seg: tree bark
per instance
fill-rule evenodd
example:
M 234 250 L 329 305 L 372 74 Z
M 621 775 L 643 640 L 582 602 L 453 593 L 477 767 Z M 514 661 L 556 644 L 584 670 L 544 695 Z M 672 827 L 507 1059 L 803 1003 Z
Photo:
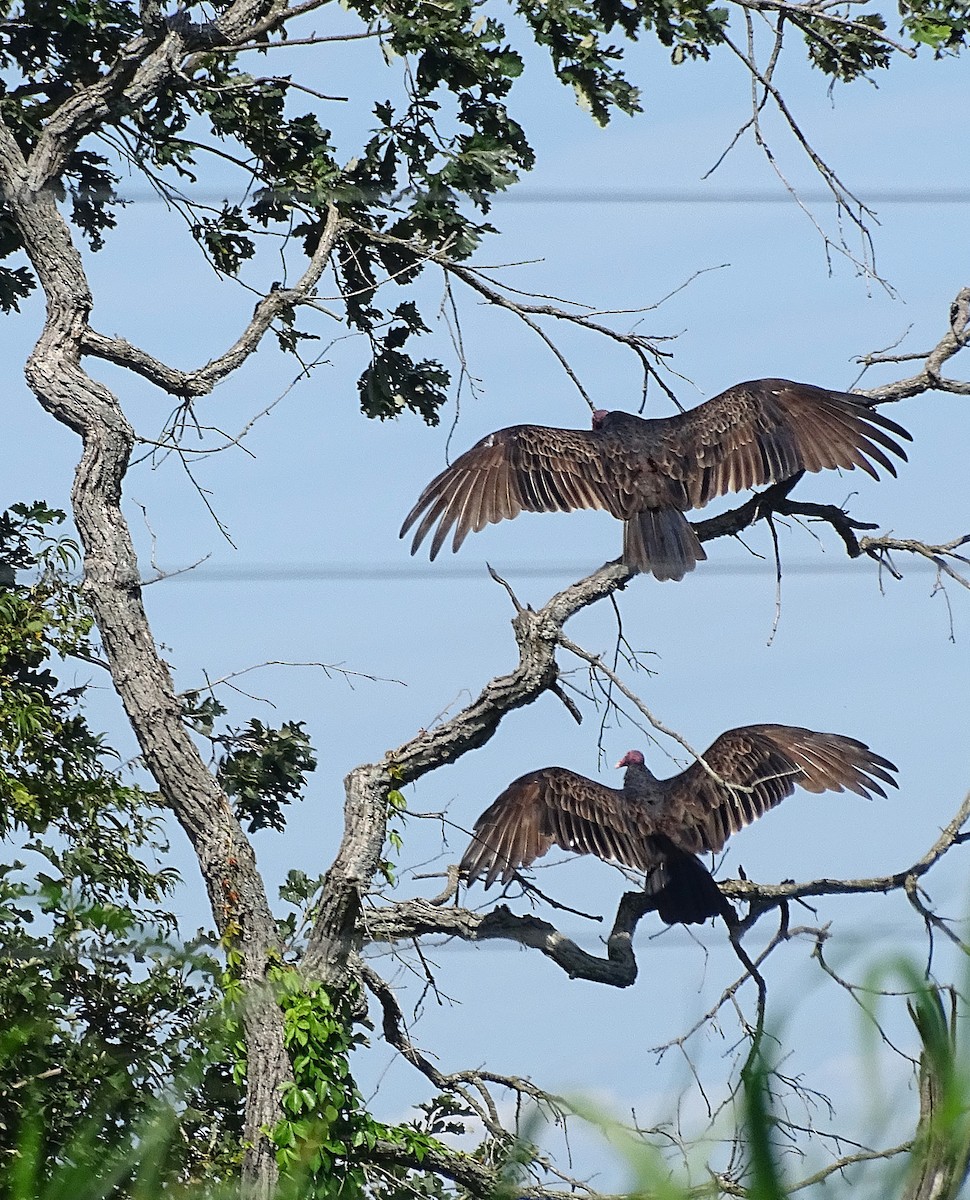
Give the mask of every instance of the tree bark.
M 27 166 L 9 132 L 0 126 L 0 175 L 8 204 L 47 299 L 47 320 L 26 367 L 26 380 L 43 406 L 59 421 L 81 435 L 83 446 L 72 493 L 74 513 L 84 552 L 84 590 L 96 620 L 115 685 L 140 746 L 146 765 L 193 845 L 206 886 L 216 926 L 227 947 L 238 953 L 245 1000 L 242 1016 L 247 1041 L 246 1150 L 244 1173 L 253 1195 L 263 1200 L 272 1193 L 277 1175 L 274 1151 L 265 1133 L 280 1117 L 277 1094 L 291 1073 L 284 1045 L 281 1013 L 265 983 L 267 955 L 278 946 L 276 927 L 251 847 L 185 727 L 170 673 L 158 653 L 143 606 L 137 557 L 121 505 L 122 484 L 130 459 L 134 435 L 115 396 L 81 369 L 80 360 L 92 301 L 81 258 L 49 190 L 35 191 L 27 183 Z

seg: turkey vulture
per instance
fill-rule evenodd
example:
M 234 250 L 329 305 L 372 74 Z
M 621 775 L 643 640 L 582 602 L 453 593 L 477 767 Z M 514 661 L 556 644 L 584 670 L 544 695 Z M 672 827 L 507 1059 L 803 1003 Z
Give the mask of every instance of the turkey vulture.
M 412 556 L 434 526 L 430 555 L 433 561 L 454 526 L 453 551 L 457 551 L 469 533 L 525 511 L 546 512 L 585 508 L 604 509 L 624 522 L 623 559 L 632 572 L 650 572 L 659 579 L 679 580 L 707 555 L 683 514 L 722 494 L 790 478 L 802 471 L 859 467 L 877 479 L 874 462 L 897 474 L 884 449 L 906 459 L 905 451 L 889 434 L 912 441 L 909 432 L 868 406 L 862 397 L 781 379 L 764 379 L 741 383 L 683 414 L 648 420 L 626 412 L 596 410 L 590 431 L 517 424 L 486 436 L 428 484 L 402 525 L 401 538 L 418 521 L 411 548 Z
M 646 873 L 645 888 L 665 923 L 698 923 L 718 914 L 733 922 L 735 914 L 697 854 L 720 851 L 727 838 L 793 793 L 797 784 L 812 793 L 849 790 L 863 796 L 886 795 L 879 781 L 895 786 L 893 764 L 853 738 L 784 725 L 764 724 L 736 728 L 721 734 L 702 757 L 710 771 L 699 761 L 671 779 L 659 780 L 647 769 L 642 752 L 631 749 L 616 766 L 626 768 L 622 789 L 614 789 L 561 767 L 542 768 L 516 779 L 477 820 L 458 872 L 470 884 L 483 876 L 486 889 L 498 879 L 505 883 L 555 845 L 579 854 L 592 854 Z

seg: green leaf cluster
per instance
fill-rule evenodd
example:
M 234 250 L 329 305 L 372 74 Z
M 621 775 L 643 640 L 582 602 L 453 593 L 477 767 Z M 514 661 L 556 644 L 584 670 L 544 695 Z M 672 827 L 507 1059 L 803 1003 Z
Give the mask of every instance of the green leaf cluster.
M 282 1095 L 283 1118 L 271 1133 L 284 1179 L 298 1182 L 300 1195 L 315 1200 L 341 1200 L 366 1194 L 366 1160 L 380 1143 L 391 1143 L 404 1149 L 419 1165 L 432 1148 L 452 1154 L 434 1135 L 413 1125 L 388 1125 L 375 1119 L 367 1109 L 351 1073 L 350 1053 L 367 1040 L 355 1027 L 359 997 L 355 988 L 334 996 L 318 984 L 309 984 L 296 971 L 280 968 L 272 973 L 283 1013 L 285 1042 L 291 1061 L 294 1079 Z M 415 1178 L 409 1174 L 409 1190 Z
M 866 14 L 855 14 L 851 24 L 833 21 L 823 16 L 798 21 L 806 37 L 809 58 L 812 64 L 834 79 L 850 83 L 877 68 L 889 68 L 894 49 L 880 37 L 887 27 L 884 18 L 878 13 Z
M 369 417 L 386 418 L 396 416 L 405 408 L 418 412 L 429 425 L 438 424 L 438 411 L 447 398 L 446 390 L 451 376 L 439 363 L 431 360 L 414 361 L 402 348 L 412 334 L 428 331 L 414 304 L 409 301 L 397 306 L 392 315 L 392 322 L 380 335 L 371 327 L 373 357 L 358 382 L 362 411 Z
M 113 64 L 122 48 L 137 31 L 139 22 L 131 5 L 115 0 L 72 0 L 68 3 L 53 3 L 48 0 L 23 0 L 3 5 L 3 35 L 0 39 L 0 116 L 25 153 L 32 151 L 50 116 L 80 87 L 96 82 Z M 116 225 L 114 209 L 119 200 L 113 188 L 118 179 L 103 155 L 76 148 L 70 152 L 58 187 L 71 198 L 71 219 L 95 251 L 104 245 L 104 232 Z M 0 266 L 0 312 L 16 311 L 37 283 L 28 267 Z M 0 261 L 21 251 L 21 242 L 4 207 L 0 204 Z
M 212 978 L 206 962 L 162 939 L 171 933 L 171 915 L 142 904 L 113 888 L 106 897 L 99 881 L 63 873 L 73 857 L 48 851 L 45 857 L 58 867 L 41 873 L 38 888 L 17 877 L 24 864 L 16 861 L 0 868 L 0 1143 L 10 1148 L 29 1130 L 39 1140 L 46 1171 L 53 1171 L 68 1153 L 78 1154 L 74 1143 L 81 1114 L 102 1116 L 97 1133 L 86 1147 L 89 1169 L 99 1168 L 105 1147 L 133 1130 L 183 1070 L 209 1054 L 201 1024 L 212 1006 Z M 135 848 L 137 818 L 125 823 L 113 812 L 115 829 Z M 0 1157 L 0 1190 L 4 1191 L 11 1160 Z M 198 1104 L 186 1103 L 186 1121 L 197 1120 Z M 182 1173 L 189 1157 L 185 1153 L 172 1167 L 174 1173 Z M 104 839 L 109 829 L 91 829 Z M 157 884 L 171 886 L 170 876 Z
M 401 791 L 393 787 L 387 794 L 387 825 L 386 842 L 395 854 L 399 853 L 403 846 L 403 828 L 408 815 L 406 799 Z M 396 883 L 395 865 L 389 857 L 379 861 L 378 868 L 388 883 L 393 887 Z M 390 770 L 391 778 L 398 782 L 400 777 L 397 767 L 392 766 Z
M 30 269 L 26 266 L 14 267 L 0 265 L 0 312 L 7 314 L 20 310 L 20 303 L 29 296 L 36 286 L 36 281 Z M 12 256 L 22 248 L 19 234 L 10 220 L 9 213 L 5 206 L 0 202 L 0 262 Z
M 211 1063 L 203 1024 L 213 1008 L 213 965 L 204 954 L 174 945 L 175 920 L 166 906 L 179 877 L 173 869 L 159 864 L 168 847 L 153 796 L 125 781 L 117 756 L 89 726 L 82 710 L 86 686 L 61 687 L 53 668 L 73 656 L 91 657 L 91 620 L 73 578 L 78 552 L 73 542 L 50 534 L 64 515 L 38 503 L 15 506 L 0 516 L 0 815 L 9 853 L 0 864 L 0 1142 L 9 1148 L 27 1139 L 33 1181 L 55 1172 L 69 1157 L 75 1169 L 99 1169 L 106 1149 L 128 1136 L 188 1063 L 207 1065 L 196 1086 L 204 1089 Z M 7 1194 L 19 1167 L 17 1157 L 0 1156 L 0 1190 Z M 187 1142 L 171 1170 L 184 1173 L 193 1151 Z M 98 1118 L 79 1141 L 78 1126 L 82 1112 Z M 193 1100 L 187 1095 L 181 1105 L 189 1121 Z
M 0 835 L 17 828 L 36 833 L 45 831 L 52 820 L 84 824 L 94 806 L 123 792 L 117 776 L 117 756 L 89 726 L 79 708 L 86 686 L 62 687 L 51 666 L 57 659 L 91 656 L 90 634 L 93 621 L 70 575 L 79 558 L 75 542 L 50 536 L 49 528 L 63 522 L 64 514 L 39 503 L 14 506 L 0 517 Z M 32 582 L 17 583 L 18 572 L 31 572 Z
M 299 797 L 305 785 L 307 774 L 316 769 L 316 758 L 302 722 L 284 722 L 278 730 L 265 725 L 257 719 L 251 719 L 245 728 L 224 736 L 223 744 L 230 747 L 217 766 L 218 778 L 241 820 L 249 820 L 249 832 L 268 827 L 281 832 L 285 826 L 284 806 Z
M 709 58 L 711 48 L 722 42 L 729 12 L 704 0 L 651 0 L 631 5 L 619 0 L 554 0 L 550 3 L 533 0 L 518 0 L 517 10 L 527 20 L 537 44 L 548 48 L 558 78 L 574 90 L 581 105 L 588 109 L 597 122 L 606 125 L 614 108 L 631 115 L 641 109 L 639 90 L 630 84 L 619 67 L 624 51 L 604 40 L 615 28 L 634 41 L 641 32 L 653 32 L 663 46 L 672 48 L 672 59 L 676 64 L 687 58 Z
M 904 0 L 900 0 L 900 13 L 902 17 L 904 31 L 918 44 L 927 46 L 934 50 L 937 58 L 946 53 L 954 54 L 967 44 L 967 39 L 970 34 L 970 7 L 964 2 L 945 0 L 925 0 L 921 3 L 912 4 Z
M 285 722 L 277 729 L 253 718 L 243 727 L 216 732 L 216 723 L 227 714 L 227 709 L 211 694 L 192 692 L 183 696 L 183 718 L 190 728 L 208 739 L 220 752 L 216 762 L 216 774 L 223 789 L 232 800 L 235 812 L 241 821 L 249 821 L 249 832 L 269 827 L 281 832 L 285 827 L 284 808 L 301 795 L 308 774 L 316 769 L 317 760 L 303 722 Z

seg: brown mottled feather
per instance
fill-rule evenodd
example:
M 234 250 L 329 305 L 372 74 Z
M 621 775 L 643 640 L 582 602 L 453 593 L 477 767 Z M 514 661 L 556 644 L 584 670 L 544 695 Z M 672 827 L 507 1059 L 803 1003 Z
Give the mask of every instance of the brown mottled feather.
M 509 883 L 517 870 L 548 852 L 554 844 L 577 853 L 613 859 L 644 871 L 649 864 L 641 840 L 623 805 L 623 791 L 607 787 L 564 768 L 550 767 L 529 773 L 514 781 L 477 820 L 471 842 L 461 862 L 460 872 L 470 882 L 484 875 L 486 888 L 498 880 Z
M 887 431 L 911 441 L 904 429 L 877 411 L 867 407 L 861 397 L 780 379 L 764 379 L 739 384 L 686 413 L 653 424 L 660 427 L 644 435 L 659 442 L 653 458 L 663 472 L 683 482 L 692 507 L 701 507 L 717 495 L 778 481 L 802 470 L 860 467 L 875 477 L 877 473 L 866 454 L 894 475 L 893 465 L 876 443 L 906 459 L 905 452 Z
M 660 579 L 679 579 L 706 556 L 682 513 L 724 494 L 787 479 L 798 472 L 858 468 L 877 478 L 876 464 L 896 475 L 886 450 L 907 459 L 896 438 L 912 439 L 902 427 L 865 404 L 861 397 L 780 379 L 743 382 L 685 413 L 649 421 L 624 412 L 607 412 L 591 431 L 517 424 L 483 438 L 428 484 L 402 525 L 402 537 L 415 525 L 411 554 L 434 528 L 429 555 L 434 560 L 453 529 L 452 550 L 457 551 L 469 533 L 526 511 L 549 512 L 587 508 L 604 509 L 626 523 L 623 558 L 632 569 L 650 571 Z
M 491 523 L 517 516 L 522 511 L 566 511 L 574 507 L 609 508 L 606 483 L 593 431 L 555 429 L 538 426 L 521 425 L 503 429 L 481 440 L 427 485 L 402 527 L 401 536 L 420 518 L 412 545 L 412 554 L 437 522 L 431 549 L 432 560 L 457 522 L 452 547 L 456 552 L 472 527 L 478 530 Z M 466 497 L 476 496 L 475 523 L 460 520 Z M 490 489 L 479 485 L 483 475 L 492 480 Z
M 813 793 L 848 790 L 865 797 L 886 794 L 880 782 L 895 786 L 892 763 L 870 751 L 862 742 L 837 734 L 819 733 L 799 727 L 766 724 L 743 727 L 724 732 L 701 757 L 710 769 L 723 783 L 713 778 L 699 761 L 677 776 L 661 782 L 664 815 L 658 826 L 679 845 L 694 852 L 720 850 L 728 837 L 794 792 L 797 785 Z M 733 792 L 727 783 L 751 790 Z

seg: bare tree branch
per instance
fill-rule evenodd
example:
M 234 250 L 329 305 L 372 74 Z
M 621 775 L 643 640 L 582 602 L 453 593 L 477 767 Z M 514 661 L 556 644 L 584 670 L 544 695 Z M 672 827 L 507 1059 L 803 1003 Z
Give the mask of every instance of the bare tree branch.
M 905 552 L 927 559 L 937 568 L 938 575 L 944 575 L 970 590 L 970 580 L 949 564 L 948 558 L 965 565 L 970 565 L 970 559 L 956 551 L 970 542 L 970 533 L 938 545 L 931 545 L 916 539 L 902 539 L 889 536 L 865 537 L 858 542 L 859 553 L 865 553 L 889 569 L 895 577 L 901 578 L 901 574 L 893 564 L 889 556 L 891 551 Z
M 895 363 L 920 358 L 925 359 L 923 369 L 914 376 L 869 389 L 865 393 L 876 403 L 892 402 L 920 394 L 928 390 L 936 390 L 961 395 L 970 395 L 970 381 L 956 380 L 943 375 L 943 365 L 970 344 L 970 286 L 959 292 L 951 304 L 948 330 L 933 349 L 925 353 L 896 355 L 874 352 L 860 356 L 858 361 L 863 365 L 863 372 L 876 364 Z
M 578 326 L 606 337 L 629 348 L 641 363 L 645 382 L 652 377 L 672 401 L 680 407 L 673 392 L 658 371 L 657 365 L 671 353 L 660 349 L 658 343 L 668 338 L 652 337 L 632 331 L 626 333 L 594 319 L 594 314 L 567 307 L 565 301 L 534 303 L 531 295 L 527 299 L 515 299 L 516 290 L 487 277 L 481 268 L 470 267 L 451 258 L 443 248 L 429 252 L 427 246 L 370 229 L 357 227 L 361 235 L 375 242 L 399 246 L 426 254 L 448 274 L 456 277 L 494 306 L 510 311 L 526 324 L 548 346 L 591 410 L 596 407 L 564 353 L 539 323 L 538 318 L 546 317 Z
M 346 778 L 345 833 L 339 852 L 328 874 L 317 926 L 308 943 L 306 969 L 332 985 L 343 979 L 357 933 L 357 921 L 363 897 L 376 870 L 385 837 L 387 793 L 487 742 L 507 713 L 529 703 L 557 682 L 558 672 L 555 655 L 560 630 L 567 619 L 623 585 L 632 577 L 622 563 L 606 564 L 589 577 L 556 594 L 540 611 L 519 610 L 512 623 L 519 649 L 519 662 L 513 673 L 490 680 L 481 694 L 456 716 L 430 730 L 423 730 L 406 744 L 386 754 L 383 762 L 356 767 Z
M 606 946 L 606 957 L 590 954 L 548 922 L 532 916 L 517 916 L 502 904 L 487 912 L 475 912 L 462 908 L 439 908 L 419 898 L 366 910 L 363 920 L 367 940 L 377 942 L 397 942 L 434 934 L 457 937 L 467 941 L 508 940 L 537 950 L 551 960 L 571 978 L 580 978 L 620 988 L 630 987 L 637 978 L 637 966 L 632 947 L 633 936 L 640 919 L 655 907 L 652 898 L 640 891 L 622 895 Z
M 753 130 L 755 140 L 787 192 L 810 221 L 823 240 L 827 255 L 831 248 L 843 255 L 868 277 L 879 279 L 874 267 L 874 251 L 869 223 L 875 221 L 875 214 L 849 190 L 838 175 L 816 151 L 800 127 L 783 95 L 773 82 L 773 75 L 782 49 L 783 25 L 787 14 L 780 10 L 776 27 L 772 52 L 767 66 L 762 70 L 756 61 L 750 15 L 745 13 L 748 42 L 746 51 L 737 45 L 730 36 L 725 36 L 725 43 L 744 65 L 752 81 L 752 114 L 732 141 L 732 147 L 747 127 Z M 761 111 L 769 95 L 786 123 L 791 133 L 832 195 L 839 218 L 844 212 L 855 226 L 862 240 L 863 253 L 861 258 L 851 251 L 843 235 L 837 243 L 832 240 L 799 196 L 797 190 L 784 174 L 776 157 L 771 151 L 761 126 Z M 763 96 L 759 101 L 755 88 L 756 83 L 763 89 Z M 885 281 L 879 280 L 890 291 Z
M 335 208 L 331 205 L 326 222 L 309 263 L 300 279 L 293 287 L 271 289 L 258 303 L 246 328 L 232 346 L 203 367 L 188 372 L 171 367 L 122 339 L 107 337 L 90 329 L 85 330 L 82 342 L 82 352 L 131 370 L 169 394 L 187 399 L 208 394 L 223 379 L 237 370 L 258 349 L 267 330 L 280 314 L 304 302 L 309 298 L 327 267 L 343 224 Z
M 719 885 L 726 896 L 733 900 L 749 900 L 754 902 L 758 917 L 781 902 L 820 896 L 867 893 L 876 894 L 906 889 L 908 879 L 919 880 L 936 865 L 950 849 L 969 839 L 965 827 L 970 819 L 970 793 L 968 793 L 955 814 L 923 856 L 907 867 L 888 875 L 844 880 L 821 878 L 802 883 L 758 884 L 743 880 L 722 881 Z

